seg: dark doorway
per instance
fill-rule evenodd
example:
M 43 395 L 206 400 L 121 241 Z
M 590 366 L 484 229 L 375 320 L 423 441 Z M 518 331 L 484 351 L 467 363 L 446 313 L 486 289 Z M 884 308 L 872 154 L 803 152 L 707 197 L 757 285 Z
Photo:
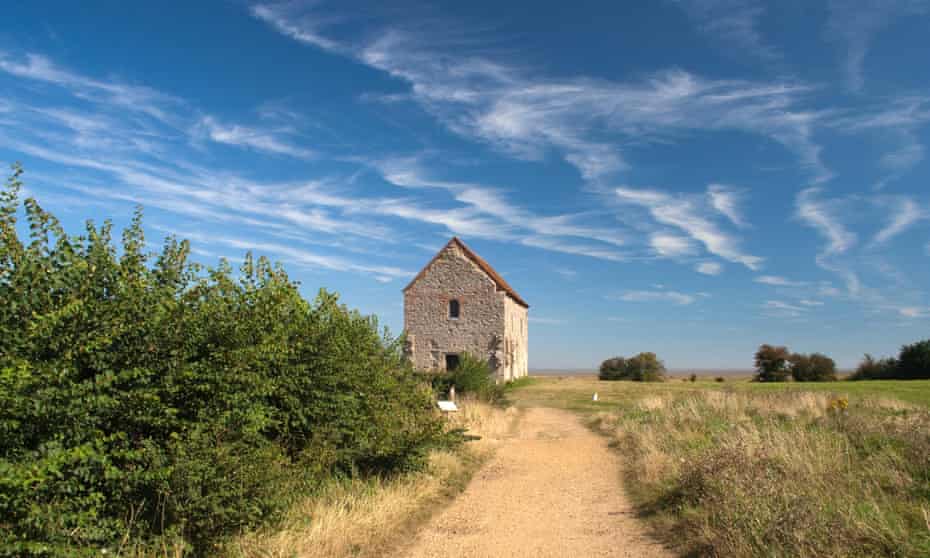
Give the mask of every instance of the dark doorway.
M 459 364 L 459 354 L 445 354 L 446 371 L 453 371 L 458 368 Z
M 449 303 L 449 317 L 454 319 L 459 318 L 460 310 L 460 305 L 458 300 L 452 299 Z

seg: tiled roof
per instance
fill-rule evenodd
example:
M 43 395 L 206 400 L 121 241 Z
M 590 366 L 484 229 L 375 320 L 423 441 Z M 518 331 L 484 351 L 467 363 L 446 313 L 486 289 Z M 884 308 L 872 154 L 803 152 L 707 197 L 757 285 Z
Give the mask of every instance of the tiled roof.
M 454 244 L 459 247 L 466 256 L 471 260 L 489 276 L 499 289 L 504 291 L 515 301 L 526 308 L 530 307 L 503 278 L 482 258 L 468 247 L 457 237 L 453 237 L 446 246 L 435 255 L 430 261 L 403 290 L 406 291 L 418 280 L 425 274 L 427 270 L 449 246 Z

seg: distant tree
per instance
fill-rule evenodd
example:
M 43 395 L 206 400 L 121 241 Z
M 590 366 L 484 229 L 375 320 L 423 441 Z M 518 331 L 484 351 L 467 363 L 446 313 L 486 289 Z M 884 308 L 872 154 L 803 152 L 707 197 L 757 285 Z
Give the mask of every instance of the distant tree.
M 837 379 L 835 362 L 831 358 L 819 353 L 814 353 L 810 355 L 794 354 L 789 358 L 789 368 L 791 375 L 795 381 L 834 381 Z
M 627 374 L 629 378 L 635 381 L 643 381 L 650 382 L 663 381 L 666 374 L 666 370 L 664 365 L 653 352 L 643 352 L 627 360 L 626 364 Z
M 690 382 L 696 382 L 697 378 L 697 375 L 693 373 L 691 374 L 690 374 L 689 378 L 688 378 Z
M 626 369 L 626 359 L 619 357 L 610 358 L 602 362 L 599 369 L 599 379 L 608 381 L 625 379 Z
M 904 345 L 901 349 L 898 360 L 897 372 L 896 376 L 900 379 L 930 379 L 930 339 L 908 345 Z
M 780 381 L 786 381 L 789 375 L 788 362 L 790 354 L 787 348 L 783 346 L 775 346 L 764 344 L 760 346 L 755 355 L 755 360 L 756 372 L 755 381 L 763 382 Z
M 896 359 L 890 358 L 876 359 L 869 354 L 865 354 L 863 359 L 860 363 L 855 371 L 848 379 L 853 381 L 860 380 L 885 379 L 893 378 L 896 374 L 898 364 Z

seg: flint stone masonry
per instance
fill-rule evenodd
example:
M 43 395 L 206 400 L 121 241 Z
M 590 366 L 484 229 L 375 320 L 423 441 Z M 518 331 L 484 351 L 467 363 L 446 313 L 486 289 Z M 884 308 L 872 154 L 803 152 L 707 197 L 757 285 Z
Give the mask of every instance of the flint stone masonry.
M 446 370 L 447 355 L 460 355 L 467 353 L 487 361 L 498 381 L 507 381 L 526 376 L 528 372 L 528 346 L 527 305 L 505 281 L 482 259 L 457 238 L 453 238 L 404 290 L 404 328 L 407 335 L 407 355 L 417 369 L 439 371 Z M 450 317 L 450 303 L 453 299 L 459 302 L 459 317 Z

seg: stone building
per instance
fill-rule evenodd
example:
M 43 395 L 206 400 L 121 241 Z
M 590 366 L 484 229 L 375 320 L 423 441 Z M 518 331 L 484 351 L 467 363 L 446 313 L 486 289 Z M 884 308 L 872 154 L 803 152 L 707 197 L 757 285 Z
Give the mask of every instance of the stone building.
M 527 317 L 528 305 L 489 264 L 457 238 L 453 238 L 420 272 L 404 290 L 404 328 L 407 335 L 406 352 L 416 368 L 423 370 L 449 370 L 456 366 L 461 355 L 465 353 L 487 360 L 498 381 L 507 381 L 528 375 L 528 334 Z

